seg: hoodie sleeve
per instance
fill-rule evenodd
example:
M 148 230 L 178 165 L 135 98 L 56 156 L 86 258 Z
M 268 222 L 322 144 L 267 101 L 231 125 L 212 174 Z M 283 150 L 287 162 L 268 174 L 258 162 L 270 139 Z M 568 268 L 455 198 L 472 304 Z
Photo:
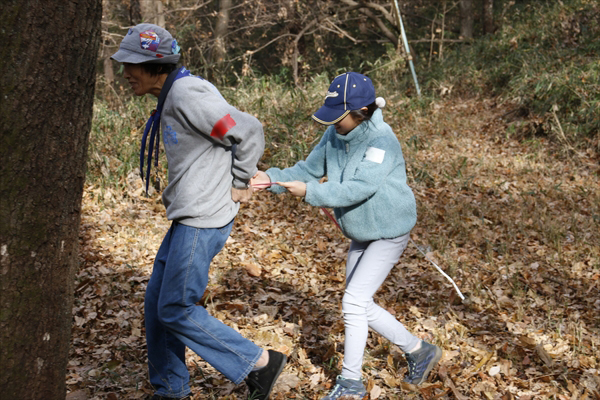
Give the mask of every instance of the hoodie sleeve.
M 262 124 L 254 117 L 231 106 L 211 83 L 201 78 L 195 77 L 184 78 L 192 80 L 190 91 L 174 91 L 174 95 L 180 97 L 173 100 L 176 107 L 175 112 L 178 116 L 186 121 L 209 140 L 216 144 L 228 147 L 236 145 L 235 154 L 232 170 L 234 178 L 232 187 L 239 188 L 246 188 L 249 181 L 257 171 L 257 164 L 264 152 L 264 136 Z
M 356 205 L 368 199 L 375 194 L 380 187 L 386 183 L 386 179 L 397 165 L 396 157 L 400 149 L 397 141 L 387 137 L 379 137 L 368 145 L 352 178 L 341 182 L 328 181 L 324 183 L 312 182 L 307 183 L 307 190 L 305 201 L 314 206 L 338 208 Z
M 297 162 L 294 166 L 285 169 L 273 168 L 268 169 L 266 172 L 272 182 L 280 182 L 301 181 L 307 183 L 313 181 L 317 182 L 326 175 L 326 165 L 325 161 L 326 155 L 326 149 L 329 135 L 327 130 L 321 140 L 308 156 L 305 160 Z M 269 190 L 274 193 L 282 193 L 287 190 L 280 186 L 272 186 Z

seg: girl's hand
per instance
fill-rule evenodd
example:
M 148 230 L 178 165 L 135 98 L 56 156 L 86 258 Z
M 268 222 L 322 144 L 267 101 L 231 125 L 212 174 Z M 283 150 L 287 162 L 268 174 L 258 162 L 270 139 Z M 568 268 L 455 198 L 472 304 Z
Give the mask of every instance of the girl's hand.
M 276 183 L 284 187 L 288 190 L 288 192 L 295 196 L 304 197 L 306 194 L 306 183 L 298 181 L 294 181 L 290 182 L 278 182 Z
M 250 185 L 253 189 L 255 191 L 263 190 L 263 189 L 267 188 L 269 183 L 271 182 L 269 176 L 263 171 L 258 171 L 253 177 L 250 181 Z

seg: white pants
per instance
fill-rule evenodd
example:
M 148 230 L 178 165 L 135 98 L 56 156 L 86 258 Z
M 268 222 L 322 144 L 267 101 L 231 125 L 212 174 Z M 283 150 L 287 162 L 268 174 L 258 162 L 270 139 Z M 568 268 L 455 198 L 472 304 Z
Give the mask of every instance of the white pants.
M 407 352 L 416 346 L 420 340 L 409 332 L 405 327 L 388 312 L 374 302 L 373 297 L 406 248 L 409 240 L 409 234 L 392 239 L 385 239 L 369 242 L 362 242 L 352 241 L 349 249 L 346 270 L 346 288 L 342 303 L 345 326 L 345 347 L 342 374 L 343 378 L 360 379 L 363 359 L 369 327 L 399 347 L 403 352 Z

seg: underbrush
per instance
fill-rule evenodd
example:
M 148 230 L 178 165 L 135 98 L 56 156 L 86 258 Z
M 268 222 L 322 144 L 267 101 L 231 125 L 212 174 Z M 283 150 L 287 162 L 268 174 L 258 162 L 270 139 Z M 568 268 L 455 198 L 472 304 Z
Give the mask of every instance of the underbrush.
M 542 3 L 526 3 L 520 7 L 513 6 L 511 21 L 505 21 L 498 33 L 455 49 L 444 62 L 434 66 L 430 71 L 422 71 L 426 89 L 432 92 L 451 91 L 457 96 L 474 95 L 485 97 L 496 97 L 504 102 L 513 104 L 514 114 L 520 116 L 510 128 L 521 137 L 546 136 L 570 150 L 583 150 L 600 151 L 600 64 L 597 59 L 600 48 L 600 3 L 587 0 L 574 0 Z

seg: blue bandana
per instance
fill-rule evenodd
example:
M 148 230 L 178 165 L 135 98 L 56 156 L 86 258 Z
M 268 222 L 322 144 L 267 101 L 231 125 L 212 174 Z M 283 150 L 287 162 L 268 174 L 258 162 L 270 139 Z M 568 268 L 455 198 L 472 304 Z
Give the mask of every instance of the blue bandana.
M 165 82 L 161 90 L 158 100 L 157 106 L 155 110 L 153 110 L 146 124 L 141 143 L 140 158 L 140 175 L 143 181 L 144 179 L 144 159 L 146 151 L 146 144 L 149 132 L 150 134 L 150 139 L 147 158 L 146 183 L 146 193 L 148 193 L 152 159 L 154 146 L 156 149 L 155 166 L 158 167 L 158 160 L 160 137 L 160 118 L 164 102 L 171 87 L 174 81 L 183 77 L 192 76 L 191 72 L 184 67 L 183 67 L 170 73 Z

